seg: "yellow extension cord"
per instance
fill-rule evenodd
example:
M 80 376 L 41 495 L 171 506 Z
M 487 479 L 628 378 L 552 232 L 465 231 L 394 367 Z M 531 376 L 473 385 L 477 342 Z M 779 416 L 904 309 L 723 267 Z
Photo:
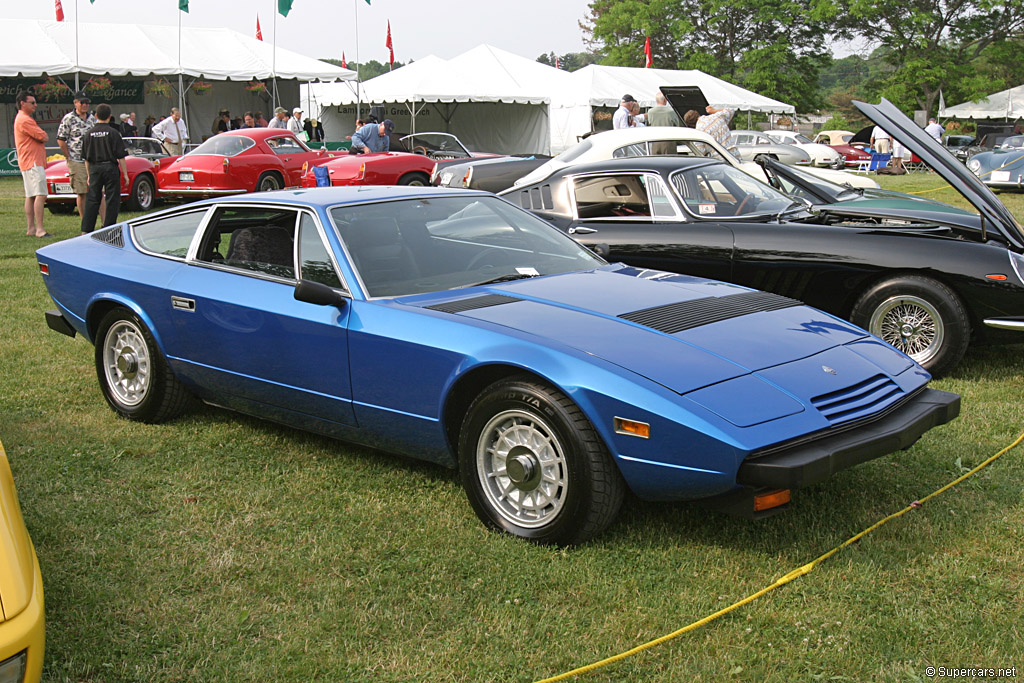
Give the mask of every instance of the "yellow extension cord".
M 537 683 L 552 683 L 587 673 L 614 663 L 671 640 L 683 634 L 701 627 L 722 616 L 739 608 L 811 571 L 819 564 L 844 548 L 854 543 L 891 520 L 921 506 L 926 502 L 972 476 L 1024 441 L 1024 432 L 1015 441 L 968 472 L 927 496 L 915 501 L 901 510 L 888 516 L 817 558 L 777 579 L 774 583 L 725 608 L 675 631 L 621 653 L 588 665 L 580 667 L 556 676 L 537 681 Z

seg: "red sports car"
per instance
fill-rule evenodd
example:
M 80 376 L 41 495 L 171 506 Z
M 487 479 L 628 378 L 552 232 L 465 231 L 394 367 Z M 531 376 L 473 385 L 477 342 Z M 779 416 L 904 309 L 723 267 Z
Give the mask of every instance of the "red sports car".
M 390 152 L 349 155 L 334 159 L 320 165 L 326 169 L 331 185 L 428 185 L 435 166 L 467 159 L 500 156 L 495 154 L 470 152 L 455 136 L 446 133 L 430 132 L 391 138 Z M 302 187 L 313 187 L 318 185 L 312 165 L 302 177 Z
M 289 131 L 282 129 L 253 128 L 228 131 L 212 137 L 173 163 L 163 165 L 158 175 L 159 193 L 164 196 L 187 197 L 204 197 L 260 191 L 267 191 L 299 186 L 302 175 L 307 168 L 324 162 L 334 156 L 347 153 L 310 149 Z
M 129 155 L 126 160 L 129 178 L 129 184 L 125 184 L 122 177 L 121 195 L 127 209 L 133 211 L 148 211 L 154 207 L 157 194 L 156 175 L 161 166 L 168 164 L 178 157 L 170 155 L 161 142 L 153 138 L 137 137 L 125 137 L 124 141 Z M 49 163 L 46 167 L 47 196 L 46 205 L 54 213 L 69 213 L 74 211 L 77 197 L 72 191 L 66 161 L 59 160 Z

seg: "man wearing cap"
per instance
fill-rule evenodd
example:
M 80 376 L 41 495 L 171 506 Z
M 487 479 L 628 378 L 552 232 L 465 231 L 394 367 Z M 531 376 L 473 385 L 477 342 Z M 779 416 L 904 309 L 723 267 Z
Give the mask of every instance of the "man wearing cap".
M 394 129 L 393 120 L 386 119 L 379 124 L 371 123 L 364 125 L 353 134 L 350 153 L 388 152 L 390 148 L 390 135 Z
M 302 137 L 303 130 L 301 118 L 303 112 L 300 107 L 295 107 L 292 111 L 292 115 L 287 122 L 287 129 L 298 137 Z
M 620 106 L 613 115 L 613 129 L 620 129 L 644 125 L 635 118 L 639 113 L 639 106 L 631 94 L 627 94 L 622 97 Z
M 288 125 L 287 123 L 288 117 L 287 112 L 284 108 L 279 106 L 274 111 L 274 118 L 269 123 L 267 127 L 273 129 L 287 129 Z
M 76 204 L 79 216 L 83 215 L 85 198 L 88 188 L 88 176 L 82 152 L 84 134 L 96 123 L 96 118 L 88 113 L 90 100 L 84 91 L 74 94 L 74 108 L 62 118 L 57 131 L 57 139 L 62 153 L 65 157 L 72 191 L 76 196 Z
M 122 113 L 120 116 L 120 127 L 119 129 L 123 137 L 134 137 L 138 135 L 138 131 L 134 121 L 134 113 Z
M 169 116 L 158 123 L 153 128 L 153 136 L 163 142 L 168 151 L 172 155 L 182 155 L 185 143 L 189 138 L 186 126 L 182 120 L 180 111 L 176 108 L 171 108 Z

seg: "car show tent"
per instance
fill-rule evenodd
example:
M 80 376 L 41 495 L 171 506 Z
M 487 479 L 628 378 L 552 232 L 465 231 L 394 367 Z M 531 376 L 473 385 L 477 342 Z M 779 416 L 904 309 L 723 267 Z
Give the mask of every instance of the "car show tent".
M 711 106 L 735 108 L 739 111 L 785 114 L 795 113 L 795 108 L 791 105 L 763 96 L 697 70 L 679 70 L 609 66 L 592 64 L 572 73 L 569 85 L 553 95 L 551 108 L 552 128 L 552 150 L 558 152 L 577 142 L 579 138 L 597 128 L 595 117 L 604 117 L 609 122 L 611 110 L 618 108 L 623 95 L 630 93 L 643 108 L 654 106 L 656 94 L 662 86 L 698 86 Z
M 356 118 L 369 113 L 369 105 L 382 108 L 373 111 L 395 121 L 397 133 L 438 131 L 453 133 L 472 150 L 503 153 L 546 153 L 549 147 L 550 133 L 548 110 L 555 81 L 567 78 L 567 73 L 487 45 L 481 45 L 450 60 L 430 56 L 360 84 L 358 91 L 347 84 L 314 84 L 309 87 L 308 99 L 319 106 L 322 121 L 330 139 L 351 134 Z
M 944 118 L 969 119 L 1002 119 L 1013 120 L 1024 117 L 1024 84 L 991 95 L 986 98 L 976 101 L 962 103 L 951 107 L 940 107 L 939 115 Z
M 247 110 L 259 110 L 269 117 L 276 105 L 271 99 L 276 86 L 278 101 L 290 111 L 299 102 L 299 82 L 322 80 L 330 81 L 356 79 L 355 73 L 227 29 L 181 28 L 166 26 L 123 24 L 103 24 L 3 19 L 0 28 L 6 37 L 0 44 L 0 78 L 3 84 L 3 132 L 0 136 L 0 146 L 11 146 L 16 91 L 55 78 L 74 88 L 76 72 L 83 88 L 90 77 L 108 77 L 113 84 L 109 92 L 90 94 L 94 105 L 109 100 L 116 113 L 136 111 L 140 123 L 148 114 L 165 115 L 172 106 L 178 106 L 180 82 L 186 107 L 184 112 L 193 143 L 210 134 L 211 123 L 220 109 L 229 109 L 233 117 Z M 71 107 L 70 91 L 53 102 L 42 99 L 36 116 L 55 144 L 56 124 Z M 249 84 L 254 80 L 264 84 L 266 91 Z

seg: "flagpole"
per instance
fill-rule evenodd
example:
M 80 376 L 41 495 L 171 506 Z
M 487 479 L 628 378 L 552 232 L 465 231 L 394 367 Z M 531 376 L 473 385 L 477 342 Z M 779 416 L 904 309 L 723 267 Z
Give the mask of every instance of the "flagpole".
M 181 10 L 179 7 L 178 16 L 178 109 L 185 121 L 186 130 L 188 130 L 188 118 L 186 115 L 184 104 L 183 79 L 181 60 L 181 37 L 182 33 L 181 20 Z M 177 128 L 175 130 L 183 153 L 185 150 L 184 142 Z
M 80 89 L 80 77 L 78 31 L 79 14 L 78 9 L 78 0 L 75 0 L 75 81 L 75 92 L 77 93 Z
M 278 97 L 278 90 L 276 76 L 276 17 L 277 13 L 276 8 L 272 7 L 273 17 L 273 30 L 272 63 L 273 93 L 273 99 L 275 108 L 281 106 Z
M 357 103 L 357 119 L 361 119 L 361 82 L 359 72 L 361 65 L 359 50 L 359 41 L 358 14 L 358 4 L 359 0 L 353 0 L 355 15 L 355 28 L 356 50 L 356 71 L 357 77 L 356 81 Z

